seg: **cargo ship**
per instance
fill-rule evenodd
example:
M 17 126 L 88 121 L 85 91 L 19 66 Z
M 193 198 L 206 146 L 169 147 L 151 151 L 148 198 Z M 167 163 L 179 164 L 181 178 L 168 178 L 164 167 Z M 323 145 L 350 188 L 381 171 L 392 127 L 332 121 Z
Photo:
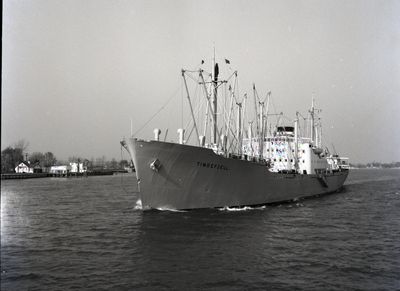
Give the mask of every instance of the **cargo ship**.
M 190 209 L 259 206 L 268 204 L 288 201 L 335 192 L 341 189 L 349 173 L 348 158 L 342 157 L 323 146 L 322 128 L 319 109 L 315 108 L 313 98 L 311 107 L 304 116 L 298 112 L 293 120 L 285 121 L 282 113 L 274 114 L 269 112 L 271 92 L 268 92 L 264 98 L 260 98 L 254 84 L 253 89 L 254 103 L 249 107 L 250 100 L 245 93 L 240 100 L 237 88 L 237 71 L 228 72 L 226 78 L 220 78 L 219 65 L 214 59 L 210 74 L 201 68 L 193 71 L 182 70 L 182 77 L 191 118 L 187 128 L 178 128 L 176 142 L 161 141 L 161 129 L 155 128 L 153 140 L 145 140 L 135 136 L 122 139 L 121 144 L 128 152 L 134 164 L 140 199 L 143 209 L 170 209 L 185 210 Z M 193 97 L 191 91 L 202 92 L 202 97 L 197 96 Z M 194 83 L 190 87 L 189 80 Z M 225 64 L 231 63 L 225 59 Z

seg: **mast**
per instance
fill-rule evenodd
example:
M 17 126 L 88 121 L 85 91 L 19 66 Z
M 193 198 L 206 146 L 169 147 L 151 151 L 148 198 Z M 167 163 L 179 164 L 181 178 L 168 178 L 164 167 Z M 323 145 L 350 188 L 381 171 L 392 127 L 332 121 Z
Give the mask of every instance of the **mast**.
M 295 145 L 294 154 L 294 164 L 296 172 L 298 171 L 298 123 L 299 119 L 298 116 L 298 112 L 296 112 L 296 117 L 294 125 L 294 147 Z
M 213 114 L 213 118 L 212 135 L 213 141 L 212 139 L 213 144 L 217 144 L 217 96 L 218 80 L 219 70 L 218 63 L 215 63 L 214 67 L 213 86 L 213 96 L 212 100 Z
M 208 118 L 209 112 L 209 98 L 207 98 L 207 105 L 205 114 L 204 127 L 203 132 L 203 136 L 205 137 L 207 133 L 208 122 L 209 116 Z
M 263 121 L 264 117 L 264 102 L 259 102 L 259 155 L 261 159 L 263 153 L 264 137 L 264 131 L 263 133 L 264 123 Z
M 265 121 L 264 129 L 266 133 L 267 137 L 268 135 L 268 119 L 269 109 L 269 105 L 271 93 L 271 92 L 270 90 L 267 94 L 267 104 L 266 108 Z
M 210 99 L 210 95 L 212 94 L 209 95 L 203 75 L 203 71 L 201 69 L 199 72 L 199 76 L 201 80 L 201 84 L 203 85 L 204 90 L 207 97 L 207 104 L 206 115 L 204 132 L 205 134 L 207 130 L 208 118 L 208 114 L 211 113 L 212 117 L 212 121 L 215 126 L 211 127 L 213 142 L 217 143 L 218 130 L 216 124 L 216 114 L 215 115 L 214 110 L 211 106 Z M 213 81 L 210 82 L 214 83 Z
M 260 135 L 259 134 L 259 123 L 257 121 L 258 112 L 257 107 L 257 93 L 255 85 L 255 83 L 253 83 L 253 89 L 254 105 L 255 111 L 254 115 L 255 113 L 256 123 L 256 136 Z
M 310 133 L 311 143 L 314 143 L 315 139 L 315 129 L 314 112 L 314 98 L 312 98 L 312 104 L 310 112 Z
M 245 130 L 244 126 L 245 122 L 244 121 L 246 117 L 246 109 L 247 97 L 247 93 L 245 93 L 243 99 L 243 106 L 242 115 L 241 130 L 242 138 L 243 138 Z M 240 142 L 242 145 L 242 140 Z
M 319 147 L 322 148 L 322 127 L 321 118 L 319 118 Z
M 253 137 L 252 126 L 253 121 L 249 121 L 248 124 L 248 138 L 250 142 L 251 154 L 251 155 L 253 158 L 255 154 L 253 146 L 253 140 L 252 142 Z
M 236 103 L 238 107 L 237 116 L 237 129 L 238 147 L 238 154 L 241 154 L 242 142 L 242 132 L 242 103 Z
M 263 138 L 263 132 L 264 126 L 263 122 L 264 118 L 263 119 L 264 111 L 264 102 L 259 102 L 259 113 L 260 111 L 259 118 L 259 125 L 260 137 Z
M 317 115 L 317 121 L 315 125 L 315 143 L 316 147 L 321 148 L 322 148 L 322 129 L 321 118 Z M 321 112 L 321 110 L 320 109 L 316 109 L 317 114 L 318 114 Z
M 206 137 L 208 125 L 209 116 L 210 100 L 209 95 L 205 82 L 202 72 L 204 71 L 200 70 L 199 71 L 199 77 L 201 78 L 201 82 L 203 86 L 204 92 L 206 96 L 207 102 L 206 110 L 205 115 L 204 125 L 203 132 L 203 136 Z
M 226 120 L 225 131 L 225 135 L 228 136 L 229 136 L 230 124 L 231 120 L 231 116 L 233 108 L 234 97 L 234 93 L 230 85 L 229 88 L 231 99 L 229 110 L 228 119 Z
M 199 133 L 197 127 L 196 120 L 195 118 L 193 109 L 192 104 L 190 99 L 189 90 L 187 84 L 187 82 L 185 76 L 185 72 L 182 68 L 182 75 L 184 82 L 185 87 L 187 95 L 188 102 L 190 107 L 192 117 L 197 138 L 196 139 L 199 143 L 200 146 L 199 136 Z

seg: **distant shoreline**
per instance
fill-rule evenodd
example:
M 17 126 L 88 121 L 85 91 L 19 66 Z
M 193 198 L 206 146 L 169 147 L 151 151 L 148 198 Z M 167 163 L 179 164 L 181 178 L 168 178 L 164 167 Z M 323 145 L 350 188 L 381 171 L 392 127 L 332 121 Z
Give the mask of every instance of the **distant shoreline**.
M 57 174 L 49 173 L 9 173 L 1 174 L 1 180 L 18 179 L 30 179 L 39 178 L 60 177 L 64 178 L 77 177 L 96 176 L 115 175 L 113 174 L 123 173 L 127 173 L 127 171 L 115 170 L 109 170 L 107 171 L 99 171 L 80 173 Z
M 392 169 L 400 169 L 400 167 L 386 167 L 388 168 L 384 167 L 351 167 L 348 169 L 353 170 L 375 170 Z

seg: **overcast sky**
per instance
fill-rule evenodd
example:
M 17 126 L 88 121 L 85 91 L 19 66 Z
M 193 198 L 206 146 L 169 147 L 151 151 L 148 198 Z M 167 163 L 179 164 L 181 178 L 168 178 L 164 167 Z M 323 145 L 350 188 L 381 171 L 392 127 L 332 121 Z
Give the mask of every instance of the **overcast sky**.
M 310 105 L 313 93 L 322 112 L 324 137 L 328 146 L 333 143 L 340 154 L 347 156 L 354 162 L 381 161 L 385 162 L 400 161 L 400 1 L 393 0 L 371 1 L 318 1 L 236 1 L 204 1 L 173 0 L 169 1 L 33 0 L 4 0 L 3 7 L 2 99 L 1 149 L 21 139 L 29 141 L 28 151 L 51 151 L 60 159 L 66 159 L 70 156 L 121 158 L 119 140 L 130 133 L 131 118 L 135 132 L 181 87 L 180 68 L 196 68 L 202 59 L 208 60 L 212 58 L 214 43 L 219 57 L 230 59 L 232 68 L 238 69 L 241 93 L 251 92 L 251 83 L 255 82 L 260 93 L 272 92 L 274 104 L 288 115 L 294 116 L 296 111 L 306 112 Z M 176 119 L 178 108 L 163 117 L 154 119 L 138 136 L 150 138 L 154 127 L 164 128 L 166 123 Z M 176 128 L 170 128 L 171 134 L 176 134 Z

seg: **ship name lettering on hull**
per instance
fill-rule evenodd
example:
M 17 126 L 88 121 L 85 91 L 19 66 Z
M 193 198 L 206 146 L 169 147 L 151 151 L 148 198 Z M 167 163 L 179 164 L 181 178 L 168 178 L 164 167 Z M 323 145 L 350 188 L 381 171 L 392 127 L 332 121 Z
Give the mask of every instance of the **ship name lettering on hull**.
M 230 170 L 227 167 L 221 164 L 216 164 L 208 162 L 199 162 L 198 160 L 197 165 L 198 167 L 213 168 L 219 170 Z

